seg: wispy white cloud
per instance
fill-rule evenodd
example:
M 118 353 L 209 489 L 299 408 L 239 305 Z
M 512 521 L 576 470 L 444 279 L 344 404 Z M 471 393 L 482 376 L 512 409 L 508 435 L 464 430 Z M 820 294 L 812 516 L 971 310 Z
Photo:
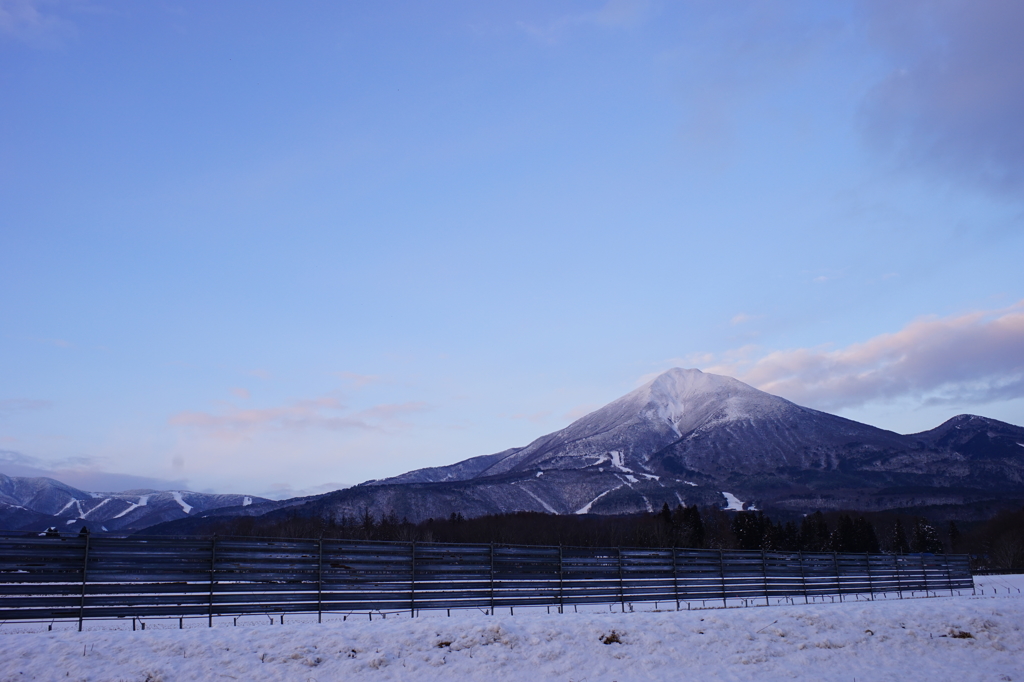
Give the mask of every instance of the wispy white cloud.
M 57 14 L 57 3 L 37 0 L 0 0 L 0 37 L 5 36 L 35 47 L 52 47 L 58 45 L 68 36 L 75 32 L 72 24 Z
M 585 26 L 593 26 L 612 29 L 628 28 L 642 23 L 647 20 L 652 13 L 652 4 L 650 0 L 607 0 L 603 5 L 595 10 L 563 16 L 542 25 L 519 22 L 519 27 L 533 37 L 548 43 L 556 43 L 569 31 L 575 28 Z
M 51 402 L 47 400 L 16 398 L 10 399 L 0 399 L 0 415 L 10 412 L 31 411 L 46 409 L 52 406 Z
M 168 423 L 172 426 L 193 429 L 215 438 L 228 440 L 249 439 L 268 431 L 351 430 L 383 430 L 406 427 L 405 417 L 428 409 L 428 404 L 421 402 L 409 402 L 398 404 L 383 404 L 352 412 L 334 396 L 323 396 L 318 398 L 301 400 L 279 407 L 245 409 L 232 405 L 219 412 L 183 411 L 171 416 Z
M 732 317 L 730 321 L 731 325 L 739 325 L 755 320 L 759 319 L 763 317 L 763 315 L 753 315 L 741 312 Z
M 338 377 L 346 382 L 351 384 L 353 388 L 360 389 L 372 385 L 383 383 L 385 379 L 379 375 L 373 375 L 361 374 L 345 371 L 336 373 Z
M 913 398 L 924 404 L 944 402 L 981 403 L 1024 397 L 1024 300 L 1006 309 L 977 311 L 950 317 L 926 317 L 913 321 L 900 330 L 841 348 L 827 346 L 770 351 L 750 346 L 717 356 L 704 356 L 699 365 L 709 372 L 733 376 L 758 388 L 802 404 L 822 409 L 836 409 L 863 405 L 874 401 Z

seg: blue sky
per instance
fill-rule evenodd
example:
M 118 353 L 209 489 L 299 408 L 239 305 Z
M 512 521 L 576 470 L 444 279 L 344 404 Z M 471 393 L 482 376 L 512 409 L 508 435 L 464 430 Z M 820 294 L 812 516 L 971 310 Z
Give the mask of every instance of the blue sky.
M 787 2 L 554 2 L 208 3 L 0 0 L 0 473 L 46 473 L 98 488 L 162 485 L 279 496 L 400 473 L 528 443 L 675 365 L 726 373 L 797 402 L 902 432 L 922 431 L 965 411 L 1024 425 L 1024 47 L 1024 7 L 1010 0 Z

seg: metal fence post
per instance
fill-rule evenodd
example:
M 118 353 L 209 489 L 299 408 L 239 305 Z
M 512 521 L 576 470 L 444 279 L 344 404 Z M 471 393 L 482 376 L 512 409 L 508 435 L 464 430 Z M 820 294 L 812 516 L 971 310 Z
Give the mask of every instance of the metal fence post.
M 809 603 L 806 576 L 804 566 L 804 562 L 802 554 L 802 550 L 798 552 L 799 561 L 801 582 L 803 594 L 805 598 L 805 604 Z
M 495 573 L 494 567 L 495 555 L 495 547 L 493 541 L 490 545 L 490 615 L 495 615 L 494 581 Z
M 866 552 L 865 553 L 866 569 L 868 582 L 869 592 L 872 601 L 875 599 L 874 594 L 872 578 L 871 571 L 871 560 L 870 553 Z
M 208 627 L 212 627 L 212 621 L 214 601 L 214 586 L 215 572 L 216 550 L 217 535 L 215 533 L 211 539 L 211 559 L 209 575 L 209 600 L 208 623 Z
M 559 613 L 564 613 L 564 578 L 563 549 L 561 544 L 559 544 L 559 565 L 558 569 L 559 583 Z
M 719 552 L 720 570 L 721 581 L 722 587 L 723 607 L 727 607 L 727 595 L 726 582 L 724 558 L 724 552 L 720 548 Z
M 678 579 L 678 572 L 677 547 L 671 548 L 673 569 L 673 579 L 674 593 L 676 605 L 676 610 L 678 611 L 680 607 L 680 603 Z
M 624 595 L 623 572 L 622 553 L 621 548 L 616 547 L 617 552 L 619 587 L 620 607 L 624 614 Z
M 833 552 L 834 567 L 836 578 L 836 585 L 838 593 L 840 597 L 841 603 L 843 600 L 843 594 L 841 584 L 841 578 L 839 568 L 838 566 L 837 553 Z
M 767 570 L 766 561 L 766 552 L 762 549 L 761 556 L 762 554 L 762 560 L 763 582 L 765 594 L 766 605 L 770 605 L 769 596 L 769 591 Z
M 323 574 L 323 537 L 321 536 L 318 540 L 318 570 L 317 591 L 318 623 L 322 623 L 322 596 Z
M 943 559 L 947 580 L 947 584 L 950 590 L 951 596 L 954 596 L 953 583 L 951 576 L 949 562 L 949 555 L 943 555 Z
M 82 631 L 83 627 L 84 611 L 86 596 L 86 590 L 87 572 L 90 544 L 90 533 L 85 533 L 85 543 L 83 560 L 81 597 L 79 613 L 78 631 Z
M 411 560 L 410 583 L 410 605 L 411 617 L 415 617 L 415 583 L 416 577 L 415 573 L 416 569 L 416 545 L 415 541 L 411 541 Z

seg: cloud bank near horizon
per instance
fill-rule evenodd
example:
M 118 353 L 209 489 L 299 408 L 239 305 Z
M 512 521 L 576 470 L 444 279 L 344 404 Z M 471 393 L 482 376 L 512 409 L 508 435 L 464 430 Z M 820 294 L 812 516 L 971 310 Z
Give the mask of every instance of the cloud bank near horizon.
M 81 457 L 52 462 L 18 452 L 7 450 L 0 450 L 0 473 L 14 477 L 41 477 L 50 478 L 87 492 L 120 492 L 139 489 L 168 490 L 188 490 L 189 486 L 187 480 L 171 480 L 105 471 L 97 459 Z
M 981 404 L 1024 397 L 1024 300 L 1006 309 L 973 312 L 949 317 L 925 317 L 913 321 L 897 332 L 879 335 L 866 341 L 841 348 L 821 347 L 767 351 L 749 346 L 718 356 L 705 356 L 698 359 L 706 372 L 733 376 L 760 389 L 798 403 L 825 410 L 859 407 L 874 402 L 910 398 L 924 405 L 951 404 Z

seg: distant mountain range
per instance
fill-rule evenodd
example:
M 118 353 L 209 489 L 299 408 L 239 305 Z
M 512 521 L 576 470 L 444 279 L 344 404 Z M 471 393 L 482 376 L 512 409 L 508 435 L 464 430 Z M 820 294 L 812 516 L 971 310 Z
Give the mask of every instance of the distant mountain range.
M 187 515 L 167 504 L 180 520 L 160 525 L 160 532 L 201 532 L 206 519 L 227 515 L 296 514 L 332 518 L 358 518 L 367 510 L 378 518 L 390 513 L 414 522 L 460 513 L 467 517 L 517 511 L 538 511 L 561 514 L 621 514 L 658 510 L 664 503 L 714 505 L 734 510 L 759 508 L 792 515 L 823 509 L 924 511 L 952 518 L 981 518 L 1001 507 L 1024 504 L 1024 428 L 977 416 L 960 415 L 929 431 L 905 436 L 808 408 L 758 390 L 735 379 L 694 370 L 672 369 L 632 392 L 561 429 L 527 445 L 441 467 L 428 468 L 326 494 L 278 503 L 264 501 L 243 507 L 239 496 L 214 496 L 203 509 L 187 498 L 196 509 Z M 119 514 L 138 501 L 140 495 L 125 493 L 107 497 L 120 499 Z M 74 504 L 60 513 L 79 512 Z M 93 518 L 85 507 L 81 514 Z
M 206 494 L 183 491 L 134 490 L 117 493 L 100 493 L 83 491 L 50 478 L 38 477 L 10 477 L 0 473 L 0 529 L 13 530 L 44 530 L 49 527 L 54 527 L 63 532 L 80 530 L 84 526 L 93 531 L 119 532 L 140 530 L 158 524 L 184 518 L 191 514 L 216 509 L 272 504 L 270 500 L 252 496 L 225 494 Z

